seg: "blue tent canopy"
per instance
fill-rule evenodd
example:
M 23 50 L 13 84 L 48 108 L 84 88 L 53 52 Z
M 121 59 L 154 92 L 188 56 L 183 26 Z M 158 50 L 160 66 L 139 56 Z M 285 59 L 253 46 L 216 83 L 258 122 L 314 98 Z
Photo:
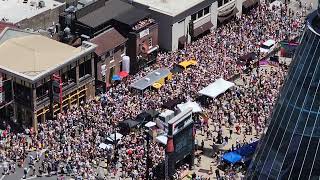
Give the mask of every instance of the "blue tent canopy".
M 121 77 L 118 75 L 113 75 L 112 78 L 113 81 L 116 81 L 121 80 Z
M 232 164 L 236 164 L 234 163 L 241 161 L 241 159 L 242 157 L 238 154 L 234 152 L 231 152 L 224 154 L 222 158 L 224 158 L 222 159 Z
M 242 147 L 234 151 L 236 153 L 242 156 L 242 157 L 246 157 L 251 155 L 255 152 L 258 142 L 259 141 L 256 141 L 250 144 L 245 145 Z

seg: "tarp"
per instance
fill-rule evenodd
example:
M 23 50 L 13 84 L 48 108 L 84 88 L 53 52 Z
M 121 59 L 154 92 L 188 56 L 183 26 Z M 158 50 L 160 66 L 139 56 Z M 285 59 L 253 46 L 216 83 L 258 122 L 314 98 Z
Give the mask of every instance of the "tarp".
M 191 111 L 195 113 L 198 112 L 202 112 L 202 109 L 198 103 L 189 101 L 188 102 L 180 104 L 177 105 L 178 108 L 182 111 L 186 110 L 186 109 L 190 108 L 193 110 Z
M 238 154 L 234 152 L 231 152 L 224 154 L 222 158 L 224 158 L 222 159 L 232 164 L 234 164 L 240 161 L 241 161 L 242 157 Z
M 165 145 L 167 144 L 167 136 L 163 135 L 159 135 L 161 136 L 157 136 L 156 139 L 159 143 L 161 143 Z
M 210 84 L 206 87 L 202 89 L 199 93 L 200 94 L 213 98 L 214 98 L 223 93 L 227 90 L 235 85 L 234 83 L 227 81 L 221 78 L 215 81 L 215 82 Z
M 258 141 L 256 141 L 250 144 L 245 145 L 238 149 L 234 151 L 236 153 L 242 156 L 242 157 L 246 157 L 252 155 L 255 151 L 258 144 Z

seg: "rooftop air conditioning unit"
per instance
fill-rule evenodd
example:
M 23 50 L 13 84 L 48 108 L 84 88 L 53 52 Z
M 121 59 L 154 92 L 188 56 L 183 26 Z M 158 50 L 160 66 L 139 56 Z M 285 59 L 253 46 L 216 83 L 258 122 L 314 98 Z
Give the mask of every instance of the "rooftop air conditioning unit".
M 45 2 L 41 0 L 40 2 L 39 0 L 38 7 L 41 8 L 45 7 Z
M 156 75 L 159 76 L 160 76 L 160 73 L 159 72 L 155 72 Z

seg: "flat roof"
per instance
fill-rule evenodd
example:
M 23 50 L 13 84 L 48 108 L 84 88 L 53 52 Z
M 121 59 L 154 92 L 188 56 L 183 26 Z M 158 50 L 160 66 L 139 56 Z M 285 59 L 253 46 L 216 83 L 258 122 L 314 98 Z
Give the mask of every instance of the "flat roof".
M 144 77 L 135 82 L 130 85 L 130 87 L 140 90 L 143 90 L 152 85 L 156 82 L 163 78 L 168 76 L 171 73 L 169 69 L 165 68 L 161 68 L 159 69 L 154 71 L 150 73 Z
M 80 47 L 76 48 L 59 42 L 38 34 L 34 33 L 30 33 L 19 30 L 12 29 L 6 28 L 0 35 L 0 57 L 6 57 L 0 59 L 0 68 L 16 74 L 30 80 L 34 80 L 46 73 L 49 72 L 65 63 L 66 63 L 85 53 L 86 48 Z
M 34 16 L 50 9 L 54 9 L 65 4 L 66 3 L 63 3 L 52 0 L 1 0 L 0 3 L 0 20 L 7 22 L 14 23 L 14 24 L 19 22 L 24 19 L 33 17 Z M 45 2 L 44 3 L 44 7 L 39 8 L 39 2 L 41 1 Z
M 116 17 L 122 13 L 123 13 L 130 10 L 130 9 L 134 8 L 133 6 L 127 3 L 120 0 L 110 0 L 105 2 L 105 5 L 93 11 L 78 19 L 78 21 L 84 24 L 94 28 L 106 22 L 107 22 Z
M 162 13 L 173 17 L 195 6 L 200 3 L 206 1 L 204 0 L 132 0 L 136 3 L 143 5 L 148 6 L 150 10 Z

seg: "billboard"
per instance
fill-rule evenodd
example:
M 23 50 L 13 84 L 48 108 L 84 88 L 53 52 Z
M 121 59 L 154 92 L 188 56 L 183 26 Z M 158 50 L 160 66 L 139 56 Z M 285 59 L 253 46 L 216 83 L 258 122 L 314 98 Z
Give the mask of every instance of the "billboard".
M 180 113 L 172 119 L 168 121 L 168 139 L 172 139 L 172 144 L 168 142 L 167 147 L 165 167 L 165 173 L 167 177 L 171 177 L 174 173 L 176 168 L 178 168 L 179 162 L 183 162 L 187 163 L 191 166 L 193 166 L 194 160 L 194 142 L 195 140 L 193 134 L 193 125 L 194 125 L 192 117 L 192 109 L 188 108 Z M 174 147 L 168 147 L 172 145 Z

